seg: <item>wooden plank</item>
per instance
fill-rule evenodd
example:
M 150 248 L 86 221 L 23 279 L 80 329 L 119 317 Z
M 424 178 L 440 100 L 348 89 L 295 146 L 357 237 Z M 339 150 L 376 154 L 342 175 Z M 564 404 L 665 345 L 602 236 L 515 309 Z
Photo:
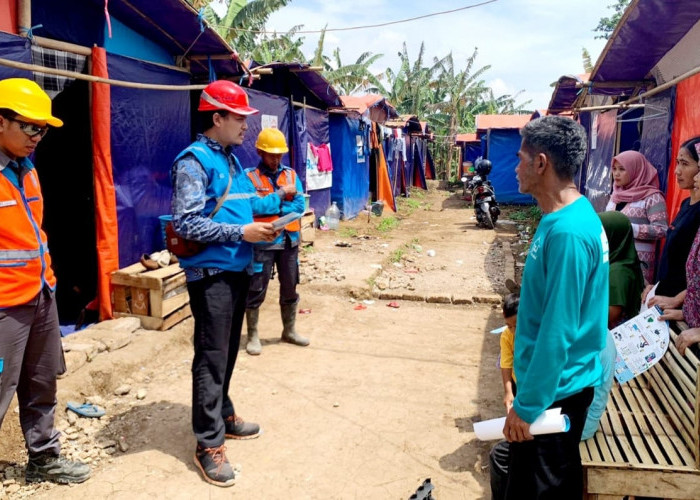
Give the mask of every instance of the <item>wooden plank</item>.
M 161 268 L 142 273 L 143 276 L 158 278 L 161 282 L 167 278 L 175 275 L 181 272 L 183 272 L 178 263 L 176 263 L 171 265 Z
M 113 305 L 114 311 L 127 313 L 130 312 L 126 298 L 126 294 L 127 288 L 121 285 L 113 286 Z
M 667 418 L 666 419 L 658 406 L 658 414 L 654 408 L 655 400 L 653 394 L 647 389 L 640 384 L 638 379 L 634 379 L 626 384 L 635 396 L 637 402 L 649 421 L 650 427 L 655 431 L 649 434 L 656 439 L 663 451 L 669 458 L 671 463 L 678 465 L 688 464 L 687 459 L 681 458 L 677 451 L 678 447 L 685 451 L 685 445 L 680 438 L 674 434 L 676 443 L 668 436 L 667 431 L 673 431 L 670 422 Z
M 137 274 L 141 273 L 146 270 L 145 266 L 139 262 L 131 265 L 125 268 L 115 271 L 111 273 L 112 275 L 116 274 L 121 275 L 128 275 Z
M 122 285 L 140 288 L 144 288 L 157 290 L 161 290 L 162 280 L 156 277 L 150 277 L 145 275 L 148 273 L 141 273 L 140 275 L 122 274 L 116 272 L 111 275 L 111 283 L 114 285 Z
M 654 368 L 653 368 L 644 373 L 648 378 L 655 396 L 663 406 L 663 414 L 666 414 L 675 425 L 682 440 L 686 443 L 694 442 L 690 435 L 692 431 L 692 424 L 688 415 L 684 415 L 684 410 L 679 408 L 675 400 L 667 395 L 671 393 L 672 396 L 676 388 L 671 387 L 667 387 L 668 380 L 664 380 Z
M 608 445 L 606 438 L 603 432 L 600 430 L 596 432 L 594 437 L 596 445 L 602 460 L 611 462 L 613 461 L 613 457 Z
M 160 317 L 164 317 L 175 311 L 180 308 L 184 305 L 189 303 L 189 294 L 185 292 L 169 298 L 162 301 L 162 308 L 161 312 Z
M 692 474 L 697 474 L 700 472 L 693 466 L 678 466 L 670 465 L 648 464 L 636 464 L 616 462 L 598 461 L 600 462 L 594 461 L 584 464 L 586 468 L 596 469 L 628 471 L 628 470 L 657 472 L 661 471 L 666 472 L 676 472 Z
M 637 404 L 631 391 L 630 392 L 623 384 L 620 389 L 621 401 L 618 402 L 621 409 L 620 413 L 622 420 L 628 431 L 635 449 L 639 456 L 642 463 L 661 463 L 666 462 L 666 459 L 656 445 L 652 437 L 648 439 L 650 434 L 647 427 L 644 419 L 644 415 Z M 622 405 L 628 407 L 623 410 Z
M 697 371 L 694 375 L 687 373 L 693 370 L 686 364 L 682 364 L 681 359 L 682 357 L 675 347 L 674 343 L 671 343 L 667 352 L 661 362 L 665 363 L 678 381 L 686 388 L 691 397 L 695 390 L 697 378 Z
M 589 444 L 590 438 L 589 440 L 581 441 L 579 445 L 579 452 L 581 457 L 582 463 L 588 462 L 592 462 L 590 449 Z M 595 445 L 592 446 L 595 447 Z
M 172 276 L 163 282 L 163 293 L 164 295 L 173 290 L 177 288 L 186 284 L 186 276 L 183 270 L 180 274 Z
M 633 448 L 630 444 L 625 433 L 620 419 L 618 413 L 618 408 L 613 406 L 614 410 L 611 412 L 609 408 L 607 412 L 610 418 L 610 422 L 619 448 L 625 456 L 628 462 L 633 463 L 640 463 L 640 460 Z M 620 397 L 617 390 L 614 397 L 609 398 L 609 403 L 615 404 Z
M 677 432 L 673 432 L 673 428 L 669 422 L 673 420 L 672 416 L 678 418 L 672 413 L 667 413 L 662 409 L 657 400 L 663 398 L 663 394 L 659 395 L 659 391 L 655 390 L 654 394 L 656 397 L 649 398 L 648 401 L 651 406 L 654 415 L 656 415 L 660 424 L 657 428 L 657 433 L 665 432 L 675 448 L 684 460 L 688 457 L 690 458 L 690 463 L 692 463 L 692 458 L 688 449 L 687 443 Z M 675 424 L 675 429 L 682 429 L 681 425 Z M 647 379 L 656 385 L 656 382 L 651 378 Z
M 163 295 L 161 290 L 149 290 L 150 310 L 149 315 L 153 317 L 159 318 L 163 318 L 165 315 L 163 309 Z
M 697 500 L 700 489 L 700 473 L 682 473 L 667 471 L 656 471 L 602 469 L 588 468 L 587 473 L 587 489 L 589 494 L 608 495 L 621 495 L 652 496 L 686 500 Z
M 613 462 L 626 463 L 622 452 L 619 448 L 612 429 L 610 413 L 617 411 L 612 401 L 612 397 L 610 397 L 607 402 L 606 409 L 600 422 L 602 432 L 604 439 L 604 443 L 601 443 L 601 451 L 605 457 L 606 455 L 606 449 L 610 456 L 605 459 Z M 613 391 L 617 390 L 613 387 Z
M 186 319 L 192 315 L 189 305 L 186 305 L 179 310 L 174 312 L 164 320 L 160 330 L 166 330 L 183 320 Z

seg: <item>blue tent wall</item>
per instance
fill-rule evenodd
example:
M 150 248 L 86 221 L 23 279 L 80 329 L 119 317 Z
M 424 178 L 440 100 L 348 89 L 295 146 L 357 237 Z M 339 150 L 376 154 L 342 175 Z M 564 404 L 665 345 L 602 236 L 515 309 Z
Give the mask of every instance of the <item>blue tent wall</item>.
M 112 37 L 110 38 L 107 31 L 109 27 L 105 24 L 104 46 L 105 50 L 109 53 L 132 57 L 144 60 L 166 64 L 174 64 L 174 59 L 165 48 L 162 47 L 128 27 L 112 16 L 111 21 Z
M 405 183 L 403 178 L 404 174 L 404 162 L 401 148 L 400 147 L 402 139 L 396 138 L 392 136 L 388 136 L 385 140 L 384 146 L 385 146 L 387 165 L 389 172 L 389 176 L 392 187 L 392 191 L 395 199 L 403 193 L 402 187 Z
M 0 32 L 0 57 L 13 61 L 28 64 L 32 64 L 30 43 L 26 38 L 4 32 Z M 20 70 L 4 66 L 0 66 L 0 80 L 8 78 L 15 78 L 19 77 L 32 79 L 32 73 L 28 71 Z
M 489 179 L 492 183 L 495 190 L 496 197 L 499 203 L 528 204 L 534 203 L 534 199 L 529 195 L 519 193 L 515 171 L 518 161 L 517 153 L 520 148 L 521 138 L 518 129 L 490 129 L 488 135 L 488 158 L 492 163 L 492 169 Z
M 173 159 L 190 141 L 190 107 L 189 92 L 141 90 L 114 86 L 111 90 L 111 153 L 117 205 L 120 268 L 138 261 L 141 254 L 164 248 L 158 217 L 170 212 L 171 187 L 170 172 Z M 108 70 L 111 78 L 149 83 L 180 85 L 189 84 L 190 75 L 122 56 L 108 54 Z
M 235 153 L 244 168 L 249 168 L 257 166 L 260 159 L 256 151 L 255 145 L 258 135 L 262 129 L 262 121 L 265 116 L 266 121 L 272 117 L 276 117 L 277 121 L 277 128 L 282 131 L 287 139 L 288 144 L 291 146 L 289 122 L 290 104 L 287 98 L 281 97 L 250 89 L 245 89 L 249 97 L 250 105 L 260 111 L 259 114 L 249 116 L 247 119 L 248 130 L 246 131 L 243 144 L 235 149 Z M 284 165 L 291 166 L 289 152 L 282 157 L 282 162 Z
M 34 34 L 89 47 L 96 45 L 100 47 L 104 46 L 106 20 L 104 10 L 104 1 L 102 7 L 98 3 L 82 0 L 32 0 L 31 5 L 32 25 L 43 25 L 35 30 Z
M 369 135 L 370 125 L 356 118 L 339 114 L 331 114 L 330 119 L 330 139 L 333 164 L 333 184 L 331 190 L 331 200 L 336 202 L 345 220 L 353 218 L 366 206 L 369 196 L 369 179 L 370 155 L 365 153 L 362 160 L 358 161 L 356 136 L 362 135 L 364 144 L 369 144 Z
M 293 144 L 294 149 L 293 166 L 306 190 L 306 168 L 307 146 L 309 141 L 315 145 L 326 144 L 330 142 L 329 131 L 329 117 L 327 112 L 309 108 L 294 109 Z M 307 192 L 310 196 L 310 206 L 314 211 L 317 217 L 323 215 L 331 203 L 331 187 Z
M 591 135 L 589 139 L 590 147 L 589 160 L 586 179 L 585 194 L 598 212 L 603 211 L 608 201 L 611 189 L 611 182 L 610 167 L 614 151 L 617 125 L 616 121 L 617 115 L 617 110 L 611 110 L 603 113 L 597 113 L 593 115 L 591 126 Z
M 675 92 L 677 88 L 673 87 L 646 100 L 645 117 L 662 114 L 642 121 L 642 130 L 640 151 L 658 170 L 661 191 L 665 193 L 668 179 L 668 168 L 671 163 L 671 138 L 674 114 Z

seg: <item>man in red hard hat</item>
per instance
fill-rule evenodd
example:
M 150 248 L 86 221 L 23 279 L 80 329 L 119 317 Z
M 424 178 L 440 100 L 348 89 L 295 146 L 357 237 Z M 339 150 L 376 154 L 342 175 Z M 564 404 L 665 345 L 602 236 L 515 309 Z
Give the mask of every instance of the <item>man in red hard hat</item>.
M 172 221 L 175 232 L 183 238 L 205 244 L 204 249 L 193 255 L 179 256 L 180 265 L 184 268 L 194 322 L 194 357 L 192 367 L 193 388 L 192 421 L 197 443 L 194 461 L 206 481 L 224 487 L 234 485 L 235 475 L 225 454 L 225 439 L 251 439 L 261 434 L 258 424 L 244 422 L 235 412 L 233 403 L 228 394 L 230 381 L 237 357 L 252 265 L 252 242 L 273 241 L 276 235 L 271 222 L 253 222 L 254 207 L 264 211 L 279 209 L 283 194 L 273 193 L 265 198 L 259 198 L 231 148 L 242 143 L 247 129 L 246 117 L 259 111 L 249 106 L 247 94 L 241 87 L 229 81 L 220 80 L 211 83 L 202 92 L 198 109 L 202 132 L 195 141 L 176 157 L 172 170 Z
M 61 127 L 63 122 L 52 115 L 50 98 L 35 82 L 22 78 L 11 78 L 0 81 L 0 349 L 0 425 L 15 393 L 18 397 L 20 421 L 29 456 L 26 472 L 26 482 L 51 481 L 61 483 L 78 483 L 90 478 L 90 467 L 82 463 L 71 461 L 60 455 L 59 433 L 54 426 L 56 404 L 57 375 L 65 371 L 58 317 L 54 294 L 56 285 L 45 233 L 42 228 L 43 214 L 43 196 L 36 171 L 29 157 L 48 130 L 48 126 Z

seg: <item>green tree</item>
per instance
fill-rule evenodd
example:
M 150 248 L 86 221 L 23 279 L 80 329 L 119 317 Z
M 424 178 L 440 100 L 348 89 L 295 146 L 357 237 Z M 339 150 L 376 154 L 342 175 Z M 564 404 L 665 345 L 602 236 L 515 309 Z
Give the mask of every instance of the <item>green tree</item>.
M 593 31 L 601 33 L 594 38 L 599 39 L 609 39 L 615 29 L 631 0 L 616 0 L 615 3 L 608 5 L 607 9 L 613 9 L 614 13 L 609 17 L 605 17 L 601 18 L 597 26 Z

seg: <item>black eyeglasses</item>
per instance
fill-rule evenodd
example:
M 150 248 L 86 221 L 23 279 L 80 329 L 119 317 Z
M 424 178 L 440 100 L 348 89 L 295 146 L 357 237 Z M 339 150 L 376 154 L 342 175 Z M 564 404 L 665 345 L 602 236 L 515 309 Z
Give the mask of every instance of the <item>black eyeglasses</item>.
M 7 118 L 11 121 L 18 123 L 21 131 L 31 138 L 38 136 L 42 137 L 46 134 L 48 130 L 48 126 L 39 126 L 35 124 L 26 122 L 13 118 Z

